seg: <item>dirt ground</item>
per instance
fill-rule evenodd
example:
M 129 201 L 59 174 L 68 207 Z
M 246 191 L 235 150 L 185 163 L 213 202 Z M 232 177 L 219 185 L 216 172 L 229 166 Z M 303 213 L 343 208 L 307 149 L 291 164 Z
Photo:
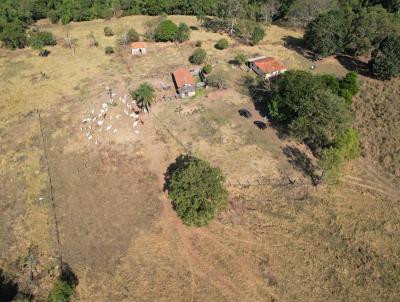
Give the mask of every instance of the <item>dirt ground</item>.
M 150 43 L 150 54 L 140 58 L 132 58 L 122 50 L 109 58 L 103 54 L 103 47 L 114 40 L 102 36 L 103 26 L 112 26 L 118 35 L 131 26 L 143 33 L 143 23 L 151 17 L 135 16 L 117 20 L 74 23 L 66 27 L 43 25 L 59 36 L 66 31 L 79 39 L 76 56 L 56 45 L 48 61 L 42 62 L 27 50 L 1 53 L 1 77 L 6 80 L 1 101 L 0 156 L 0 267 L 17 275 L 20 288 L 34 293 L 37 301 L 44 301 L 55 277 L 59 257 L 70 265 L 80 280 L 73 301 L 396 301 L 399 295 L 400 246 L 397 239 L 400 231 L 399 185 L 397 180 L 364 159 L 348 164 L 342 183 L 338 188 L 314 188 L 299 161 L 306 159 L 307 167 L 318 169 L 318 164 L 304 145 L 280 136 L 273 126 L 261 131 L 252 122 L 263 119 L 237 83 L 245 72 L 233 68 L 227 62 L 239 49 L 249 54 L 256 52 L 276 55 L 292 68 L 308 69 L 311 62 L 293 49 L 285 47 L 285 36 L 300 37 L 301 33 L 272 26 L 264 43 L 256 48 L 234 46 L 222 52 L 212 48 L 221 35 L 194 31 L 190 42 L 179 46 Z M 209 226 L 202 228 L 186 227 L 178 219 L 163 188 L 165 171 L 178 155 L 188 152 L 205 159 L 223 170 L 229 195 L 229 206 Z M 208 89 L 195 99 L 163 101 L 159 100 L 166 91 L 157 91 L 158 99 L 150 114 L 143 115 L 144 124 L 135 122 L 124 96 L 145 80 L 155 85 L 171 81 L 167 71 L 177 66 L 188 66 L 187 59 L 195 40 L 201 40 L 209 53 L 210 62 L 231 71 L 230 88 L 221 92 Z M 108 100 L 106 87 L 112 87 L 116 106 L 109 106 L 104 124 L 82 121 L 97 114 Z M 341 74 L 347 70 L 333 59 L 320 62 L 315 72 L 327 70 Z M 100 49 L 87 48 L 84 37 L 92 31 L 100 42 Z M 31 78 L 42 69 L 51 77 L 34 82 Z M 245 107 L 253 113 L 250 119 L 239 117 L 237 110 Z M 173 16 L 173 20 L 183 20 L 195 26 L 196 18 Z

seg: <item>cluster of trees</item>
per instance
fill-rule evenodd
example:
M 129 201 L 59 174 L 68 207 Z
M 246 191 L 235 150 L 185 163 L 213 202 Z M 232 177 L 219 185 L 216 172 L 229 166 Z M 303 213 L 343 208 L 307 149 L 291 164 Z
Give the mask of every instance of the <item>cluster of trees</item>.
M 220 169 L 213 167 L 205 161 L 191 156 L 180 156 L 170 168 L 168 173 L 169 177 L 166 184 L 169 196 L 172 201 L 177 214 L 182 220 L 184 224 L 189 225 L 202 226 L 206 225 L 214 218 L 218 211 L 227 205 L 227 199 L 228 195 L 223 186 L 224 178 Z
M 206 59 L 207 55 L 206 49 L 205 51 L 204 49 L 199 47 L 195 49 L 190 57 L 189 56 L 189 61 L 193 64 L 199 65 L 203 63 Z
M 334 76 L 330 75 L 315 76 L 308 72 L 295 70 L 286 72 L 273 82 L 271 88 L 273 97 L 266 99 L 268 111 L 271 118 L 286 128 L 291 135 L 307 143 L 315 153 L 324 159 L 332 161 L 334 151 L 339 155 L 333 158 L 337 160 L 329 165 L 339 167 L 343 160 L 351 158 L 345 150 L 358 146 L 358 137 L 351 128 L 352 124 L 351 100 L 353 95 L 357 94 L 359 89 L 356 73 L 348 73 L 343 79 L 339 80 Z M 353 155 L 357 153 L 348 151 Z
M 397 59 L 400 52 L 400 20 L 397 14 L 393 14 L 381 6 L 372 6 L 359 8 L 355 10 L 346 8 L 330 11 L 321 15 L 310 23 L 307 28 L 304 37 L 307 47 L 311 50 L 319 57 L 324 57 L 336 54 L 346 54 L 354 56 L 368 55 L 372 52 L 371 60 L 369 65 L 372 72 L 381 79 L 389 79 L 400 74 L 400 61 Z M 395 10 L 397 8 L 395 1 L 384 1 L 382 4 Z
M 162 20 L 157 26 L 155 30 L 154 36 L 154 40 L 159 42 L 176 41 L 181 43 L 190 39 L 190 30 L 189 26 L 185 23 L 181 22 L 178 27 L 173 21 L 169 20 Z

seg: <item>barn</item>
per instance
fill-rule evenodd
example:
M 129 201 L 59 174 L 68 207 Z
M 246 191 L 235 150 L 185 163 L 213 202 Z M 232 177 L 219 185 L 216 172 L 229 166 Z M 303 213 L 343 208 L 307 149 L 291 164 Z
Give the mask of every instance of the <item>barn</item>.
M 285 65 L 275 58 L 262 56 L 262 57 L 253 58 L 248 60 L 248 66 L 257 74 L 262 77 L 266 79 L 269 79 L 283 73 L 287 71 L 287 67 Z
M 177 93 L 178 93 L 180 97 L 188 97 L 193 96 L 195 95 L 196 87 L 196 82 L 193 76 L 189 70 L 185 68 L 180 68 L 176 70 L 172 74 Z
M 147 44 L 143 42 L 133 42 L 131 45 L 131 51 L 132 55 L 141 55 L 146 54 L 147 50 Z

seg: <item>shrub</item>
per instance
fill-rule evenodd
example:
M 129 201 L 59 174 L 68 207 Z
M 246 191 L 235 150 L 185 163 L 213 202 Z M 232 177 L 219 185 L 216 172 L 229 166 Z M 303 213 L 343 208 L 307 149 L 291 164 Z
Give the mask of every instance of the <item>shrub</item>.
M 180 23 L 178 30 L 175 37 L 176 41 L 180 42 L 181 43 L 185 41 L 189 40 L 190 36 L 190 29 L 186 23 Z
M 58 23 L 60 19 L 60 17 L 59 13 L 55 10 L 50 10 L 47 14 L 47 15 L 49 19 L 52 24 Z
M 47 57 L 50 53 L 50 51 L 46 49 L 43 49 L 39 51 L 39 56 L 43 57 Z
M 162 42 L 171 41 L 175 41 L 178 30 L 178 26 L 173 22 L 170 20 L 165 20 L 161 22 L 160 22 L 156 29 L 155 36 L 154 35 L 155 41 Z
M 240 65 L 242 65 L 246 63 L 247 59 L 247 58 L 243 53 L 239 53 L 235 56 L 234 60 L 235 64 Z
M 202 45 L 202 41 L 196 41 L 195 46 L 197 47 L 201 47 Z
M 258 26 L 257 26 L 252 33 L 250 41 L 251 45 L 255 45 L 258 44 L 264 39 L 265 35 L 265 30 L 262 28 Z
M 207 54 L 205 50 L 201 48 L 196 48 L 190 57 L 189 60 L 192 64 L 197 64 L 197 65 L 201 64 L 205 61 Z
M 105 54 L 109 55 L 114 53 L 114 51 L 113 47 L 109 46 L 105 47 Z
M 221 39 L 215 44 L 215 48 L 221 50 L 223 50 L 227 48 L 228 46 L 229 45 L 227 40 L 225 39 Z
M 59 301 L 67 302 L 74 293 L 75 292 L 75 288 L 67 282 L 59 280 L 55 282 L 55 283 L 49 294 L 48 298 L 48 302 L 61 302 Z
M 226 73 L 224 71 L 220 70 L 214 72 L 209 76 L 207 78 L 207 84 L 212 87 L 214 87 L 218 89 L 226 89 L 228 86 L 228 80 L 227 82 L 228 77 Z
M 130 28 L 127 32 L 126 35 L 126 39 L 127 43 L 130 43 L 139 41 L 140 37 L 140 36 L 134 29 Z
M 350 72 L 346 74 L 346 75 L 340 82 L 340 88 L 343 89 L 348 90 L 353 96 L 357 94 L 359 91 L 360 90 L 358 81 L 358 77 L 356 73 L 354 72 Z
M 167 182 L 168 194 L 172 201 L 177 214 L 182 220 L 184 224 L 189 225 L 202 226 L 206 225 L 212 220 L 219 210 L 223 208 L 227 203 L 227 193 L 223 186 L 224 178 L 219 168 L 211 167 L 207 162 L 197 158 L 188 156 L 179 157 L 174 166 L 174 170 Z
M 391 34 L 382 41 L 377 49 L 373 51 L 371 59 L 369 63 L 370 69 L 377 77 L 383 80 L 389 80 L 394 77 L 400 75 L 400 35 Z
M 114 34 L 113 30 L 109 27 L 104 27 L 104 35 L 107 37 L 113 36 Z
M 29 43 L 32 48 L 37 50 L 41 49 L 45 46 L 52 46 L 56 45 L 56 41 L 52 34 L 53 33 L 42 31 L 44 32 L 38 32 L 34 34 L 28 39 Z
M 352 103 L 353 94 L 347 89 L 340 89 L 338 93 L 339 96 L 343 97 L 346 101 L 347 104 L 351 105 Z
M 204 70 L 202 71 L 208 75 L 212 72 L 212 65 L 208 64 L 204 66 L 202 70 Z

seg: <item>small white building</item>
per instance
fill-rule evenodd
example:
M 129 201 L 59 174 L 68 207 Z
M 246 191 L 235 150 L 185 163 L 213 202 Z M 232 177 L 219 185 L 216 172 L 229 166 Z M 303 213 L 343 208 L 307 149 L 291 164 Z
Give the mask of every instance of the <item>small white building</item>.
M 269 79 L 283 73 L 287 71 L 287 67 L 282 63 L 278 60 L 272 57 L 268 57 L 263 56 L 251 59 L 248 60 L 248 64 L 251 69 L 257 74 L 262 77 L 266 79 Z
M 132 55 L 141 55 L 146 54 L 147 50 L 147 44 L 143 42 L 133 42 L 131 45 L 131 51 Z

